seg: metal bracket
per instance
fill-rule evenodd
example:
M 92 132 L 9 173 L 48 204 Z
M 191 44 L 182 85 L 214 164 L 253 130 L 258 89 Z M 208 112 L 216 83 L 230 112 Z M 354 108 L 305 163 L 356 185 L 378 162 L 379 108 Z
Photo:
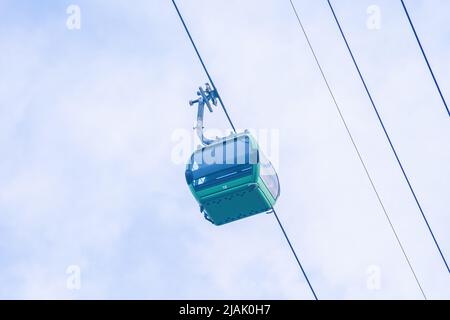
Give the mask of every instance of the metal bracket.
M 217 100 L 218 96 L 216 90 L 212 90 L 208 82 L 205 85 L 205 90 L 201 87 L 199 87 L 199 92 L 198 90 L 196 95 L 200 97 L 195 100 L 190 100 L 189 103 L 191 106 L 195 104 L 202 104 L 200 103 L 206 104 L 210 112 L 214 112 L 211 106 L 210 101 L 212 102 L 214 106 L 217 106 Z
M 215 140 L 207 139 L 203 134 L 203 128 L 204 108 L 205 104 L 207 106 L 209 111 L 213 113 L 213 109 L 210 102 L 215 106 L 217 106 L 217 101 L 218 95 L 216 90 L 211 88 L 211 86 L 206 82 L 204 90 L 201 86 L 197 92 L 198 99 L 188 101 L 190 106 L 198 103 L 197 124 L 194 128 L 197 132 L 197 134 L 204 145 L 209 145 Z

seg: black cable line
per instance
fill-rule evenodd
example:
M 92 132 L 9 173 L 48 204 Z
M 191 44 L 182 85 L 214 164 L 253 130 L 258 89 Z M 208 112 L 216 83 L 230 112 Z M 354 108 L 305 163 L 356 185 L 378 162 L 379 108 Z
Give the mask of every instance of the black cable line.
M 295 249 L 294 249 L 288 236 L 274 208 L 272 206 L 272 213 L 273 211 L 275 217 L 286 240 L 292 252 L 301 271 L 304 276 L 311 291 L 313 295 L 315 300 L 318 300 L 318 298 L 303 267 L 296 253 Z
M 213 88 L 216 92 L 219 100 L 224 111 L 235 133 L 236 131 L 232 121 L 228 114 L 226 109 L 221 99 L 217 89 L 215 86 L 213 81 L 207 69 L 191 35 L 177 6 L 175 0 L 171 0 L 185 29 L 201 63 L 206 74 Z M 292 245 L 290 240 L 274 208 L 272 206 L 272 210 L 276 218 L 278 224 L 284 236 L 287 241 L 292 252 L 300 268 L 302 273 L 305 278 L 312 293 L 315 299 L 318 300 L 317 296 L 313 288 L 305 271 L 302 266 L 295 250 Z
M 379 203 L 389 224 L 392 231 L 399 246 L 415 280 L 424 298 L 426 299 L 426 296 L 418 279 L 416 275 L 415 271 L 405 250 L 387 211 L 370 174 L 363 158 L 355 141 L 348 125 L 341 110 L 325 74 L 316 54 L 309 37 L 304 27 L 297 10 L 292 0 L 289 0 L 300 27 L 304 35 L 323 79 L 341 120 L 349 137 L 367 177 Z
M 229 115 L 220 95 L 215 85 L 201 56 L 194 41 L 184 20 L 179 10 L 175 1 L 176 0 L 172 0 L 172 2 L 182 23 L 187 34 L 195 51 L 204 70 L 211 84 L 217 95 L 217 97 L 226 116 L 234 132 L 236 134 L 236 130 L 234 125 Z
M 403 0 L 401 0 L 402 5 L 408 20 L 413 32 L 421 51 L 429 70 L 442 101 L 449 116 L 450 116 L 450 111 L 448 107 L 445 99 L 433 71 L 423 47 L 417 33 L 413 23 L 410 17 L 409 13 Z
M 450 269 L 448 265 L 444 255 L 437 241 L 430 225 L 423 210 L 408 177 L 399 158 L 395 148 L 392 142 L 381 117 L 366 83 L 358 65 L 344 33 L 330 0 L 327 0 L 328 3 L 337 25 L 348 50 L 357 71 L 373 108 L 375 112 L 389 144 L 394 155 L 396 159 L 409 188 L 417 206 L 428 229 L 443 261 L 448 272 L 450 273 Z

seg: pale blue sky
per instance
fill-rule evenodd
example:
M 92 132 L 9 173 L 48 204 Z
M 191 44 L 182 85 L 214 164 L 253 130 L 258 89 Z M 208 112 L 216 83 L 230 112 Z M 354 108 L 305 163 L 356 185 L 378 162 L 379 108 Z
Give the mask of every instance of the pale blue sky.
M 261 215 L 218 228 L 205 222 L 184 181 L 184 165 L 172 163 L 173 134 L 177 129 L 191 130 L 196 112 L 186 103 L 206 79 L 169 0 L 25 1 L 0 0 L 0 255 L 0 298 L 272 298 L 307 299 L 312 298 L 272 215 Z M 287 1 L 178 0 L 180 7 L 238 128 L 280 130 L 279 172 L 282 190 L 277 209 L 320 299 L 342 299 L 421 298 L 418 290 L 353 149 Z M 400 1 L 363 1 L 335 0 L 334 4 L 387 127 L 445 254 L 450 257 L 450 182 L 449 121 L 400 5 Z M 296 0 L 296 4 L 346 118 L 427 295 L 431 298 L 450 298 L 450 280 L 393 157 L 333 21 L 326 1 Z M 450 2 L 442 0 L 406 0 L 445 96 L 450 100 L 450 52 L 448 15 Z M 68 31 L 66 8 L 73 3 L 81 8 L 81 31 Z M 66 289 L 66 267 L 77 264 L 81 269 L 81 290 Z M 374 4 L 381 8 L 381 30 L 367 29 L 367 6 Z M 381 272 L 381 289 L 371 291 L 367 286 L 369 267 L 377 266 Z M 206 120 L 209 127 L 226 129 L 225 115 L 216 112 Z

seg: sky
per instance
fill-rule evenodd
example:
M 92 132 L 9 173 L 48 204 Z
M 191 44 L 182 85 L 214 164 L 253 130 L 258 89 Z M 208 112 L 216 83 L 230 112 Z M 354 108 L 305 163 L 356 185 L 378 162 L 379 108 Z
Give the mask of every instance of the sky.
M 192 130 L 196 110 L 187 103 L 207 80 L 170 1 L 166 0 L 86 0 L 62 1 L 0 0 L 0 299 L 312 299 L 310 291 L 272 214 L 259 215 L 216 228 L 203 219 L 184 179 L 184 163 L 197 145 Z M 287 0 L 214 0 L 177 1 L 237 128 L 271 133 L 276 147 L 266 152 L 277 165 L 282 193 L 275 207 L 320 299 L 422 299 L 418 288 L 354 150 Z M 450 260 L 450 134 L 449 119 L 430 76 L 399 1 L 377 0 L 334 0 L 334 7 L 408 176 L 444 254 Z M 450 279 L 384 135 L 325 1 L 295 0 L 296 5 L 329 82 L 388 213 L 428 299 L 450 299 Z M 450 99 L 450 27 L 448 23 L 449 1 L 440 0 L 410 0 L 406 3 L 445 96 Z M 206 115 L 205 126 L 220 134 L 230 129 L 223 113 L 218 109 Z M 68 8 L 73 5 L 80 9 L 80 29 L 67 28 Z M 377 28 L 373 26 L 373 7 L 380 12 Z

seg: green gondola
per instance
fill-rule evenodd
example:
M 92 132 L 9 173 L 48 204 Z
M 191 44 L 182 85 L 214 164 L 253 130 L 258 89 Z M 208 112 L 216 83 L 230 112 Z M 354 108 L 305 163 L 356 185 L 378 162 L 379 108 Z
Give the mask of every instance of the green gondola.
M 194 152 L 187 166 L 185 174 L 190 189 L 200 206 L 201 210 L 204 214 L 206 219 L 216 225 L 224 224 L 260 213 L 269 212 L 275 203 L 280 193 L 279 181 L 274 168 L 259 149 L 256 141 L 248 132 L 221 139 Z
M 195 151 L 188 162 L 185 173 L 187 183 L 192 193 L 200 206 L 200 210 L 206 219 L 216 225 L 221 225 L 260 213 L 271 211 L 280 194 L 280 186 L 277 174 L 272 165 L 259 149 L 257 142 L 247 131 L 240 134 L 233 134 L 227 137 L 214 140 L 208 139 L 203 135 L 203 119 L 205 105 L 212 112 L 211 102 L 216 105 L 217 92 L 206 83 L 206 89 L 200 87 L 197 93 L 200 97 L 194 101 L 190 101 L 190 105 L 198 104 L 197 124 L 195 128 L 200 140 L 204 146 Z

